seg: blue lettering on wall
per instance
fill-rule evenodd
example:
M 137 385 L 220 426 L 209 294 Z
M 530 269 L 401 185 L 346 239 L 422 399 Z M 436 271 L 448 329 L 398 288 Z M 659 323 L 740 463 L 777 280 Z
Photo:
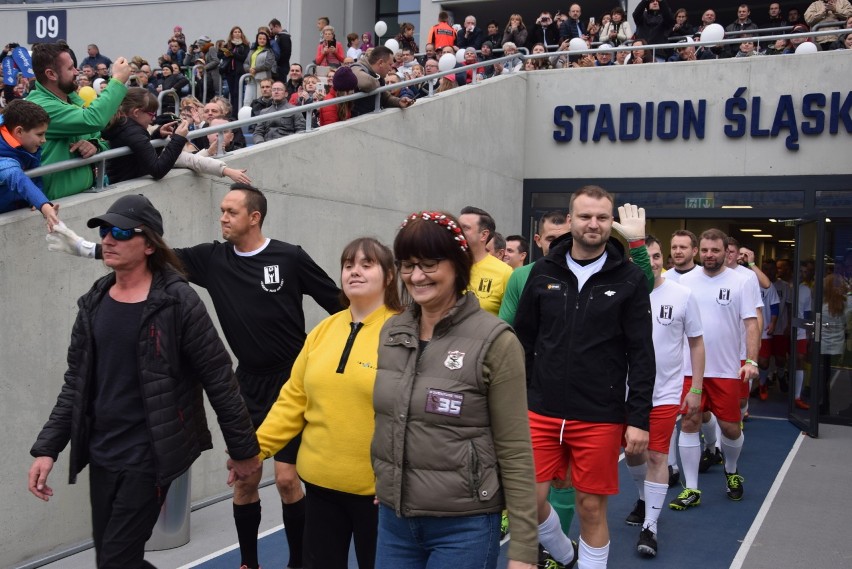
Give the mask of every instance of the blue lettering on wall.
M 561 105 L 554 108 L 554 126 L 553 137 L 556 142 L 571 142 L 574 138 L 574 115 L 579 119 L 579 141 L 585 144 L 590 139 L 597 144 L 603 139 L 613 142 L 633 142 L 642 137 L 646 140 L 674 140 L 679 137 L 688 141 L 694 136 L 701 141 L 705 137 L 707 121 L 707 100 L 701 99 L 695 101 L 626 102 L 619 105 L 617 114 L 610 103 L 599 104 Z M 778 95 L 777 102 L 757 96 L 746 97 L 747 87 L 740 87 L 725 101 L 724 114 L 727 124 L 722 125 L 722 133 L 729 138 L 741 138 L 748 135 L 752 138 L 784 138 L 786 148 L 794 152 L 800 148 L 800 135 L 813 136 L 824 134 L 827 124 L 829 134 L 836 135 L 842 131 L 852 135 L 852 93 L 831 92 L 830 96 L 822 93 L 808 93 L 801 98 L 801 105 L 789 94 Z
M 824 111 L 812 108 L 816 106 L 824 108 L 826 104 L 826 98 L 824 94 L 820 93 L 805 94 L 803 99 L 802 114 L 805 118 L 814 119 L 815 122 L 801 122 L 801 133 L 808 135 L 818 135 L 823 133 L 825 122 L 825 116 Z
M 613 117 L 611 107 L 609 104 L 602 104 L 599 110 L 593 134 L 593 141 L 598 142 L 605 134 L 610 141 L 616 141 L 616 135 L 613 123 Z
M 631 141 L 636 140 L 640 137 L 641 123 L 641 106 L 637 103 L 622 103 L 620 106 L 619 121 L 619 140 L 624 141 Z

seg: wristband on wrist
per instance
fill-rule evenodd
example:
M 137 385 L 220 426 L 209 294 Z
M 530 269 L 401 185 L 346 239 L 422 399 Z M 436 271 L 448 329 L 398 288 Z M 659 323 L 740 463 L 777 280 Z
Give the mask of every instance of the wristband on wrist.
M 754 262 L 748 262 L 748 266 L 751 267 L 753 267 L 757 264 Z
M 690 387 L 689 392 L 692 393 L 699 395 L 703 394 L 703 390 L 698 388 Z
M 753 366 L 757 367 L 758 365 L 755 361 L 750 359 L 746 359 L 745 362 L 747 364 L 753 365 Z
M 645 245 L 645 239 L 643 238 L 639 238 L 634 240 L 628 241 L 629 248 L 632 249 Z

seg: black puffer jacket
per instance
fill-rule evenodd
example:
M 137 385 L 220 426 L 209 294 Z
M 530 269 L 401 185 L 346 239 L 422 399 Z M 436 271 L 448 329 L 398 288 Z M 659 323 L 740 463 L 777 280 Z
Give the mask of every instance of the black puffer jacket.
M 216 413 L 230 456 L 239 461 L 259 454 L 259 447 L 227 353 L 200 298 L 181 275 L 170 271 L 155 274 L 141 320 L 137 350 L 137 364 L 159 485 L 165 485 L 186 471 L 202 451 L 212 448 L 212 438 L 207 426 L 203 403 L 202 387 Z M 114 273 L 97 281 L 78 302 L 79 312 L 73 328 L 64 383 L 56 404 L 30 452 L 33 457 L 48 456 L 54 459 L 71 441 L 69 483 L 75 483 L 77 474 L 89 463 L 88 446 L 90 421 L 87 411 L 92 391 L 95 367 L 92 322 L 101 302 L 115 281 Z
M 107 161 L 107 173 L 110 183 L 115 183 L 148 175 L 157 180 L 163 177 L 171 170 L 184 147 L 187 141 L 185 137 L 173 133 L 168 144 L 160 150 L 159 154 L 151 145 L 151 138 L 145 128 L 134 120 L 123 118 L 114 124 L 107 127 L 102 133 L 102 137 L 110 143 L 111 148 L 130 147 L 134 154 L 112 159 Z

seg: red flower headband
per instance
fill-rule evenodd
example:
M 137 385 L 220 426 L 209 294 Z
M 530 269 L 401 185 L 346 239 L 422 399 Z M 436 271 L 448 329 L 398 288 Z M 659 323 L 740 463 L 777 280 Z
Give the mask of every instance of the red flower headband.
M 457 241 L 463 251 L 468 251 L 469 247 L 462 231 L 453 219 L 441 212 L 436 212 L 425 211 L 417 213 L 413 213 L 404 220 L 401 226 L 404 229 L 410 220 L 414 220 L 419 218 L 425 221 L 431 221 L 447 229 L 452 235 L 455 241 Z

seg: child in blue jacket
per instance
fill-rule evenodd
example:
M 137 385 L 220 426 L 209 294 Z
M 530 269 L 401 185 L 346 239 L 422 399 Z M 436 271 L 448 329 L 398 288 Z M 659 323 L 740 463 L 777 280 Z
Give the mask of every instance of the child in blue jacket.
M 45 142 L 45 135 L 50 119 L 46 111 L 37 104 L 20 99 L 10 101 L 0 117 L 0 214 L 24 207 L 32 207 L 40 211 L 47 221 L 50 230 L 60 222 L 57 216 L 58 207 L 50 202 L 42 190 L 41 178 L 31 179 L 23 172 L 41 165 L 41 153 L 40 146 Z

